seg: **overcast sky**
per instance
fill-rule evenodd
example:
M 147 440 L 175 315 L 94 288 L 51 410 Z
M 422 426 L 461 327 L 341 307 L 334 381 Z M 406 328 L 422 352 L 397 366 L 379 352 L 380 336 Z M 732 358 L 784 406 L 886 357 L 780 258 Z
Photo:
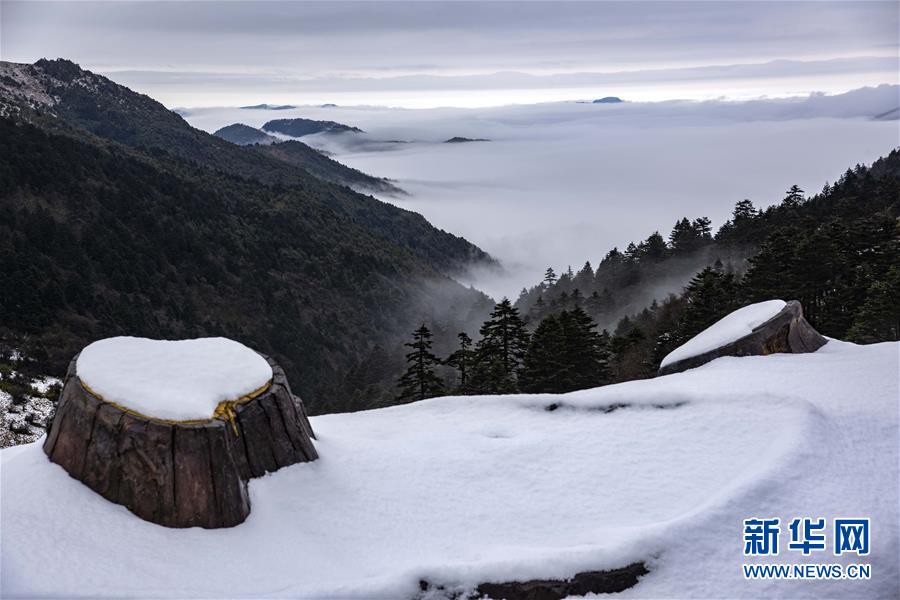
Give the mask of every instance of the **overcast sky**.
M 813 91 L 840 92 L 866 85 L 898 82 L 898 2 L 628 2 L 567 3 L 389 2 L 22 2 L 2 0 L 0 51 L 4 60 L 30 62 L 42 57 L 66 57 L 173 106 L 223 106 L 262 102 L 376 104 L 415 107 L 440 106 L 482 106 L 619 95 L 635 100 L 802 95 Z

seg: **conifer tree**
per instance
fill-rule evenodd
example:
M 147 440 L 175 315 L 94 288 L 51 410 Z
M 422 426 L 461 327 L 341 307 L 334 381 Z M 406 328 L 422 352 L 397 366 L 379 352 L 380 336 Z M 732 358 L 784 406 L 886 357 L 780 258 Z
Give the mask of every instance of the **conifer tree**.
M 866 343 L 900 340 L 900 267 L 894 265 L 881 281 L 877 281 L 870 286 L 867 292 L 866 300 L 858 312 L 848 335 L 851 340 Z
M 400 390 L 398 401 L 405 402 L 440 396 L 445 392 L 443 382 L 434 370 L 435 366 L 440 365 L 440 361 L 431 351 L 432 342 L 431 340 L 432 334 L 424 323 L 419 328 L 413 332 L 413 341 L 404 345 L 413 349 L 405 355 L 409 367 L 397 383 Z
M 571 302 L 574 307 L 581 307 L 584 302 L 584 296 L 579 288 L 575 288 L 571 296 Z
M 639 245 L 638 249 L 640 258 L 654 262 L 658 262 L 664 259 L 668 253 L 668 248 L 664 239 L 657 231 L 652 234 L 644 241 Z
M 609 383 L 609 337 L 596 331 L 597 325 L 590 316 L 578 306 L 560 317 L 565 347 L 565 360 L 568 366 L 568 376 L 565 380 L 566 391 L 591 388 Z
M 563 311 L 557 316 L 550 315 L 542 321 L 534 332 L 524 359 L 519 381 L 521 390 L 533 393 L 561 393 L 600 386 L 609 382 L 609 336 L 605 332 L 601 334 L 596 331 L 596 324 L 587 313 L 577 307 L 569 311 Z
M 754 206 L 751 200 L 747 199 L 742 200 L 737 202 L 733 210 L 733 221 L 736 223 L 740 221 L 752 219 L 758 215 L 758 211 Z
M 669 243 L 673 251 L 677 253 L 683 253 L 694 249 L 697 240 L 697 236 L 693 227 L 687 218 L 683 218 L 675 224 L 669 236 Z
M 459 347 L 445 360 L 445 364 L 456 369 L 458 376 L 458 380 L 457 393 L 465 394 L 469 391 L 471 374 L 474 363 L 474 351 L 472 348 L 472 339 L 464 332 L 458 333 Z
M 488 321 L 483 324 L 480 330 L 481 338 L 476 345 L 475 354 L 475 365 L 472 382 L 473 388 L 482 393 L 515 393 L 517 389 L 517 379 L 518 371 L 527 349 L 529 336 L 518 310 L 504 297 L 494 308 Z
M 547 308 L 546 304 L 543 299 L 543 295 L 537 297 L 537 299 L 531 310 L 531 317 L 538 322 L 546 316 L 547 312 Z
M 692 222 L 692 225 L 702 243 L 708 242 L 712 240 L 712 221 L 707 217 L 699 217 Z
M 732 274 L 723 272 L 711 267 L 706 267 L 689 282 L 685 289 L 684 294 L 686 305 L 678 330 L 678 337 L 680 342 L 686 341 L 738 307 L 737 296 L 737 288 Z
M 552 267 L 548 267 L 545 272 L 545 275 L 543 280 L 543 284 L 545 288 L 549 288 L 553 286 L 557 281 L 557 277 Z
M 800 205 L 804 199 L 804 191 L 798 185 L 794 184 L 786 193 L 786 196 L 781 204 L 784 206 L 794 208 Z
M 593 283 L 595 273 L 590 262 L 587 260 L 581 270 L 579 270 L 575 277 L 574 282 L 577 288 L 588 290 Z
M 565 345 L 564 334 L 559 319 L 554 315 L 550 315 L 542 320 L 532 335 L 528 349 L 524 357 L 519 383 L 520 391 L 530 393 L 558 393 L 560 384 L 568 367 L 565 363 Z

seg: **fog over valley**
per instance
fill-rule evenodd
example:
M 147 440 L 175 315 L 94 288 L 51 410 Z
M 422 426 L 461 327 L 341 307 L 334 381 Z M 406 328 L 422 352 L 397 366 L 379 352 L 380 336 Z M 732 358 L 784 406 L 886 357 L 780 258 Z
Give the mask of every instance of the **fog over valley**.
M 717 228 L 730 216 L 734 203 L 747 197 L 760 207 L 780 202 L 786 190 L 795 183 L 812 195 L 854 163 L 871 161 L 891 150 L 897 143 L 898 86 L 884 85 L 840 94 L 746 101 L 681 101 L 598 104 L 577 101 L 471 109 L 456 108 L 412 109 L 359 106 L 301 106 L 280 110 L 225 108 L 193 108 L 180 111 L 190 124 L 211 132 L 235 122 L 259 127 L 270 120 L 299 117 L 335 121 L 362 129 L 364 133 L 320 133 L 301 137 L 302 141 L 367 174 L 393 179 L 408 195 L 377 194 L 381 199 L 423 214 L 435 225 L 475 242 L 502 262 L 505 272 L 471 273 L 461 279 L 494 296 L 516 296 L 522 287 L 538 283 L 546 266 L 579 268 L 587 259 L 596 264 L 609 249 L 643 239 L 657 229 L 666 237 L 676 219 L 708 216 Z M 488 141 L 445 143 L 455 137 Z

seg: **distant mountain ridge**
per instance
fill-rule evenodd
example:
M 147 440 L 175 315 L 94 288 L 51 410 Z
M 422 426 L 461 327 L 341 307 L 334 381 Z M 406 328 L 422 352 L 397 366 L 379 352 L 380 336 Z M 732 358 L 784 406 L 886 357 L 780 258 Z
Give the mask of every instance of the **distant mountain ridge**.
M 238 145 L 269 144 L 275 143 L 279 141 L 276 137 L 269 135 L 257 129 L 241 123 L 236 123 L 220 128 L 212 134 L 220 138 Z
M 241 109 L 251 109 L 268 110 L 286 110 L 298 108 L 293 105 L 272 105 L 263 103 L 261 104 L 246 106 L 240 106 Z
M 487 142 L 491 140 L 485 138 L 470 138 L 458 136 L 453 137 L 448 139 L 443 143 L 457 143 L 480 142 Z
M 285 140 L 269 135 L 258 129 L 240 123 L 236 123 L 216 130 L 212 135 L 241 146 L 270 146 L 266 149 L 248 148 L 248 151 L 258 151 L 285 163 L 302 169 L 324 181 L 347 186 L 360 191 L 386 194 L 395 196 L 405 194 L 403 190 L 385 179 L 374 177 L 329 158 L 325 153 L 296 140 Z
M 273 144 L 261 145 L 251 149 L 304 169 L 313 175 L 323 180 L 357 189 L 395 196 L 406 194 L 403 190 L 386 179 L 377 178 L 347 166 L 330 158 L 321 152 L 297 140 L 287 140 Z
M 301 118 L 294 118 L 292 119 L 279 119 L 266 122 L 262 127 L 263 130 L 269 132 L 275 132 L 294 137 L 301 137 L 307 135 L 318 133 L 365 133 L 361 129 L 332 121 L 322 120 L 316 120 Z

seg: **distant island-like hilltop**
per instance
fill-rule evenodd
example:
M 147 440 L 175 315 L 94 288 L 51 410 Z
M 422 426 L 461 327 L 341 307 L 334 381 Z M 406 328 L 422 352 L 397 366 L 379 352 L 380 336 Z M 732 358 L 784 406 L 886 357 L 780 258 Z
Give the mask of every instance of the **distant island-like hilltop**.
M 269 132 L 275 132 L 294 137 L 301 137 L 307 135 L 318 133 L 343 133 L 347 132 L 358 133 L 365 133 L 361 129 L 332 121 L 307 119 L 303 118 L 295 118 L 293 119 L 279 119 L 266 122 L 262 127 L 263 130 Z

